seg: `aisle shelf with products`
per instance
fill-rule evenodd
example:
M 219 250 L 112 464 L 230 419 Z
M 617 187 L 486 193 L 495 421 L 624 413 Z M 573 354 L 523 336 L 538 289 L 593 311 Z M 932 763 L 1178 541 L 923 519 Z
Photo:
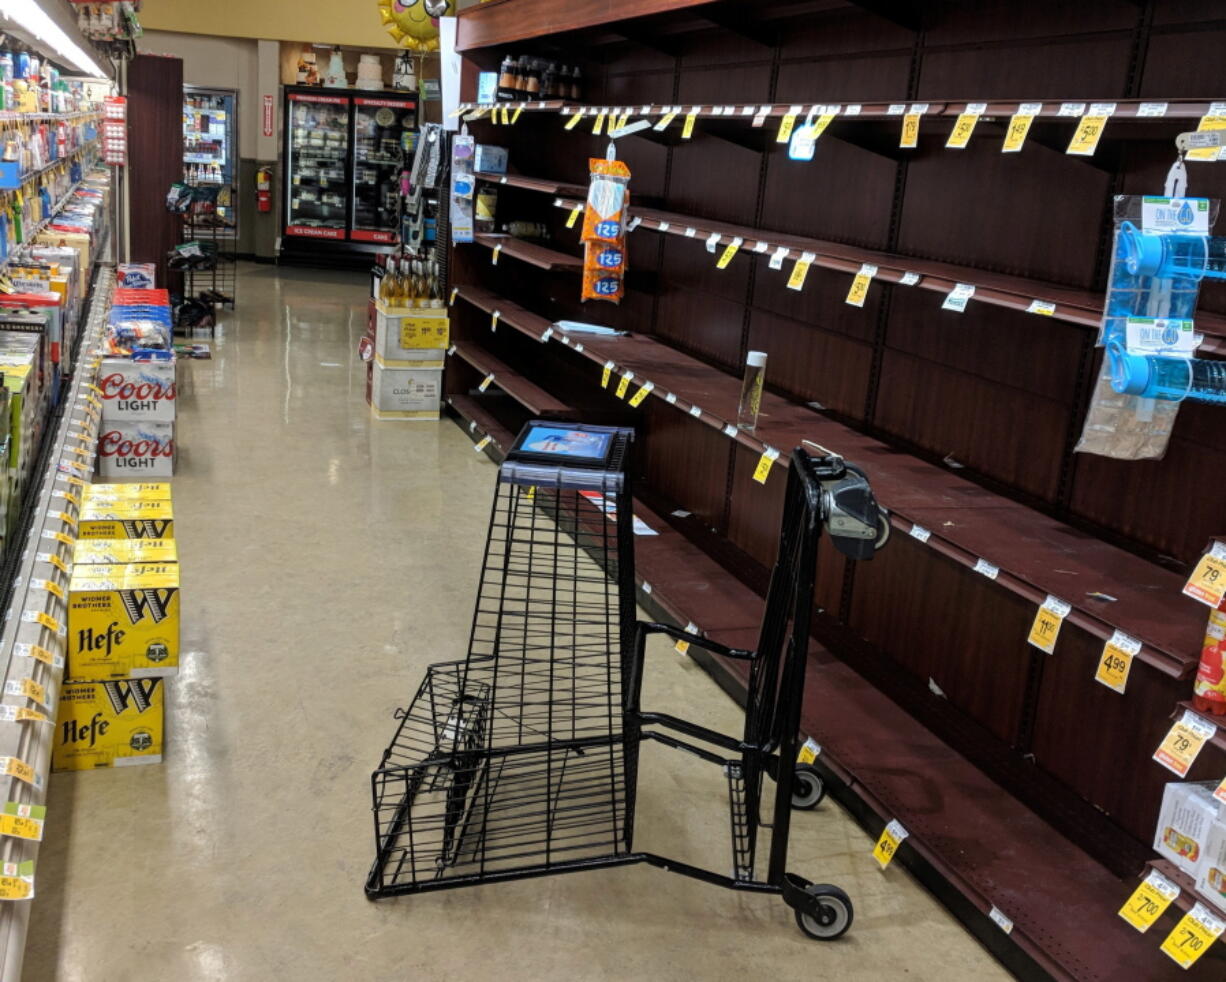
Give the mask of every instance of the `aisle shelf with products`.
M 38 585 L 48 580 L 67 588 L 67 576 L 48 558 L 53 555 L 70 565 L 77 506 L 67 499 L 81 473 L 79 464 L 92 471 L 98 424 L 97 414 L 89 409 L 91 387 L 96 381 L 100 350 L 114 282 L 114 269 L 100 265 L 93 283 L 88 321 L 80 339 L 80 360 L 53 434 L 49 434 L 47 464 L 39 473 L 40 480 L 14 588 L 5 615 L 0 650 L 5 682 L 32 676 L 46 690 L 50 722 L 0 722 L 0 752 L 29 764 L 37 778 L 33 784 L 5 775 L 4 801 L 25 805 L 45 805 L 55 729 L 54 718 L 66 652 L 64 636 L 34 619 L 41 613 L 62 627 L 68 622 L 64 601 Z M 0 902 L 0 967 L 5 978 L 20 978 L 31 902 Z M 6 862 L 34 862 L 34 881 L 37 888 L 39 841 L 5 836 L 0 842 L 0 857 Z M 4 693 L 0 704 L 15 710 L 28 707 L 26 696 Z M 47 662 L 21 653 L 35 646 L 48 651 Z M 52 825 L 64 821 L 65 815 L 52 813 L 45 820 Z
M 960 911 L 978 938 L 1024 978 L 1037 968 L 1057 978 L 1071 978 L 1060 970 L 1088 935 L 1110 943 L 1115 971 L 1122 973 L 1144 954 L 1145 941 L 1095 901 L 1100 894 L 1118 895 L 1122 883 L 1076 849 L 1068 840 L 863 680 L 815 644 L 808 663 L 802 731 L 821 744 L 817 763 L 828 789 L 874 838 L 888 821 L 899 820 L 911 834 L 897 860 Z M 763 600 L 638 498 L 634 513 L 659 535 L 635 537 L 638 602 L 654 617 L 732 647 L 755 647 Z M 744 699 L 746 665 L 691 648 L 684 657 L 702 665 L 735 698 Z M 474 444 L 487 434 L 510 445 L 510 431 L 471 412 L 469 401 L 457 395 L 451 402 Z M 937 799 L 916 776 L 938 766 L 950 779 Z M 982 840 L 972 830 L 993 825 L 1017 831 L 1016 840 Z M 1059 930 L 1051 931 L 1035 911 L 1053 906 L 1064 913 Z M 1014 930 L 1007 936 L 987 915 L 995 907 L 1014 920 Z M 1178 979 L 1174 965 L 1153 978 Z M 949 848 L 948 842 L 966 843 L 973 836 L 973 847 Z M 1086 975 L 1083 979 L 1123 977 Z M 486 450 L 497 462 L 503 455 Z

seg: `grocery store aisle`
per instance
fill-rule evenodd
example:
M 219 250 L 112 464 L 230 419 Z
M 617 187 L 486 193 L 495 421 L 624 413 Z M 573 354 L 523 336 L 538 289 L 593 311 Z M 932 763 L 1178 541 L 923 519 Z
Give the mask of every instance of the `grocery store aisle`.
M 166 761 L 163 765 L 53 776 L 24 973 L 29 982 L 265 982 L 272 980 L 451 980 L 728 979 L 983 980 L 1008 977 L 902 869 L 878 872 L 867 837 L 831 802 L 795 819 L 791 869 L 807 878 L 838 883 L 852 895 L 858 914 L 850 935 L 826 946 L 803 938 L 779 899 L 732 893 L 652 869 L 633 868 L 517 882 L 369 903 L 362 888 L 373 855 L 369 776 L 428 663 L 463 656 L 495 471 L 454 424 L 371 423 L 364 401 L 365 371 L 354 350 L 364 328 L 366 283 L 363 276 L 245 266 L 237 290 L 242 305 L 214 344 L 214 360 L 186 363 L 179 410 L 181 469 L 174 486 L 183 586 L 183 669 L 169 687 Z M 728 867 L 726 784 L 711 766 L 646 748 L 639 804 L 639 843 L 720 868 Z M 739 729 L 740 712 L 699 669 L 663 645 L 653 652 L 652 702 L 716 726 Z

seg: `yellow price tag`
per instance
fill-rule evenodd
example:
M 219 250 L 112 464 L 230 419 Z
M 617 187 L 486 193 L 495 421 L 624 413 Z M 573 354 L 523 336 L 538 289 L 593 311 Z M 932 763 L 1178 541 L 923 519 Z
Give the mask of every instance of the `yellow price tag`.
M 58 570 L 66 574 L 68 573 L 68 566 L 58 554 L 52 553 L 48 555 L 47 561 Z
M 32 884 L 18 877 L 0 876 L 0 900 L 19 900 L 28 898 L 32 889 Z
M 1162 943 L 1161 950 L 1185 969 L 1194 964 L 1226 929 L 1226 922 L 1214 915 L 1206 905 L 1197 902 Z
M 574 206 L 570 212 L 566 222 L 566 228 L 572 228 L 576 225 L 577 220 L 583 209 L 583 205 L 579 204 Z
M 884 871 L 894 858 L 901 843 L 909 834 L 905 828 L 896 820 L 891 820 L 883 830 L 873 850 L 872 854 Z
M 1197 132 L 1201 132 L 1226 129 L 1226 103 L 1216 102 L 1210 105 L 1208 113 L 1201 118 L 1197 127 Z M 1187 159 L 1198 160 L 1217 160 L 1221 153 L 1221 148 L 1214 147 L 1192 149 L 1186 155 Z
M 1179 887 L 1154 870 L 1142 881 L 1118 912 L 1119 916 L 1143 934 L 1161 916 L 1180 892 Z
M 68 452 L 72 453 L 78 456 L 90 456 L 93 451 L 81 446 L 67 447 Z
M 864 263 L 854 278 L 845 299 L 847 304 L 863 308 L 872 277 L 877 273 L 878 268 L 875 264 Z
M 474 445 L 474 451 L 479 452 L 484 450 L 492 441 L 492 437 L 488 434 Z
M 25 707 L 16 708 L 15 717 L 18 722 L 32 721 L 49 723 L 52 722 L 45 714 Z M 43 702 L 44 706 L 47 703 Z
M 681 135 L 683 140 L 688 140 L 692 138 L 695 125 L 699 110 L 697 106 L 687 114 Z
M 603 132 L 604 125 L 607 115 L 607 111 L 603 109 L 598 112 L 592 131 L 593 135 L 601 135 Z
M 802 290 L 810 267 L 816 257 L 814 253 L 806 252 L 795 263 L 787 284 L 788 288 L 794 290 Z
M 573 130 L 580 120 L 583 115 L 582 109 L 574 113 L 565 125 L 564 130 Z
M 671 109 L 654 125 L 653 130 L 662 132 L 667 129 L 678 114 L 679 110 Z
M 1216 733 L 1217 726 L 1189 710 L 1185 710 L 1181 718 L 1174 723 L 1152 758 L 1180 777 L 1185 777 L 1205 743 Z
M 1066 150 L 1067 154 L 1088 156 L 1093 155 L 1101 139 L 1107 121 L 1114 112 L 1116 107 L 1114 103 L 1109 104 L 1091 104 L 1088 113 L 1082 117 Z
M 61 478 L 63 480 L 71 486 L 78 487 L 84 487 L 86 482 L 79 478 L 71 475 L 68 475 Z
M 791 106 L 782 119 L 776 138 L 777 143 L 788 143 L 792 133 L 798 116 L 801 110 L 801 106 Z
M 780 456 L 780 451 L 772 447 L 768 447 L 762 454 L 758 462 L 753 475 L 753 480 L 761 484 L 765 484 L 769 475 L 771 468 L 774 463 Z
M 72 547 L 76 540 L 71 536 L 59 531 L 54 531 L 49 534 L 49 537 L 63 544 Z
M 674 646 L 675 651 L 682 655 L 687 655 L 690 647 L 690 642 L 685 640 L 678 640 Z M 697 634 L 698 630 L 697 625 L 690 621 L 685 629 L 688 634 Z
M 801 747 L 798 754 L 797 762 L 801 764 L 812 764 L 817 758 L 820 752 L 820 747 L 813 738 L 809 737 Z
M 3 773 L 33 786 L 42 786 L 32 766 L 16 757 L 4 757 Z
M 1226 545 L 1215 541 L 1209 552 L 1203 556 L 1186 583 L 1182 592 L 1186 595 L 1216 609 L 1221 603 L 1226 592 Z
M 18 694 L 35 701 L 45 706 L 47 705 L 47 695 L 44 687 L 30 678 L 24 678 L 19 680 L 15 680 L 5 685 L 12 684 L 14 691 L 10 694 Z
M 494 373 L 491 372 L 484 378 L 478 387 L 478 392 L 485 392 L 495 379 Z
M 45 612 L 39 611 L 34 615 L 34 621 L 57 635 L 61 631 L 61 625 L 57 620 Z
M 918 144 L 918 136 L 921 116 L 917 113 L 908 113 L 904 116 L 900 142 L 900 148 L 911 149 L 916 148 Z
M 601 386 L 603 388 L 607 388 L 610 380 L 612 372 L 615 367 L 613 361 L 608 361 L 604 364 L 602 373 Z
M 654 383 L 648 381 L 633 395 L 629 401 L 630 407 L 637 407 L 645 400 L 647 396 L 654 388 Z
M 1125 692 L 1132 662 L 1141 647 L 1141 643 L 1116 629 L 1111 639 L 1105 643 L 1095 676 L 1095 680 L 1121 694 Z
M 491 312 L 491 317 L 490 328 L 491 332 L 496 332 L 499 321 L 501 315 L 500 310 L 495 310 Z
M 513 125 L 518 122 L 518 120 L 523 111 L 523 105 L 521 104 L 517 106 L 517 107 L 512 117 L 511 118 L 510 123 Z
M 64 589 L 60 584 L 48 579 L 41 581 L 38 585 L 61 600 L 66 599 L 66 594 Z
M 965 111 L 958 116 L 945 146 L 951 149 L 962 149 L 966 148 L 977 124 L 979 117 L 986 109 L 986 104 L 982 103 L 968 104 Z
M 43 833 L 43 822 L 31 818 L 10 814 L 2 814 L 0 818 L 0 834 L 23 839 L 38 841 L 42 839 Z
M 1019 152 L 1022 148 L 1035 117 L 1041 112 L 1043 107 L 1041 103 L 1023 103 L 1019 107 L 1017 112 L 1011 117 L 1004 142 L 1002 146 L 1002 152 Z
M 743 243 L 742 237 L 736 237 L 725 249 L 716 264 L 716 268 L 722 270 L 727 268 L 733 258 L 736 254 Z
M 30 645 L 28 652 L 29 656 L 53 668 L 56 661 L 56 656 L 47 649 L 37 645 Z
M 633 372 L 627 371 L 622 374 L 615 395 L 620 399 L 624 398 L 628 389 L 630 382 L 633 377 Z
M 76 524 L 75 518 L 66 512 L 60 512 L 56 517 L 61 521 L 70 526 L 75 528 Z
M 1053 596 L 1049 595 L 1037 611 L 1028 636 L 1028 643 L 1052 655 L 1063 622 L 1071 610 L 1071 605 Z

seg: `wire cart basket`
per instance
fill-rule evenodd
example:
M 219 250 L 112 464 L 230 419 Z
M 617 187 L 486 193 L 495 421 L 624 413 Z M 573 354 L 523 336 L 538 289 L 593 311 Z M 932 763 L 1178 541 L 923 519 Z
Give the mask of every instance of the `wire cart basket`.
M 839 549 L 854 559 L 868 559 L 886 540 L 888 521 L 861 471 L 834 455 L 793 454 L 779 548 L 756 651 L 733 649 L 668 625 L 635 622 L 632 498 L 628 465 L 633 430 L 534 420 L 527 424 L 500 467 L 467 659 L 431 666 L 408 708 L 396 712 L 400 726 L 372 778 L 376 857 L 365 886 L 370 898 L 587 869 L 646 863 L 726 887 L 782 895 L 805 934 L 818 939 L 838 938 L 852 925 L 853 905 L 843 890 L 786 873 L 790 807 L 815 807 L 824 791 L 814 768 L 795 764 L 819 536 L 825 524 Z M 649 739 L 722 767 L 729 789 L 731 876 L 634 849 L 639 748 Z M 643 711 L 640 702 L 647 637 L 660 633 L 750 665 L 744 732 L 734 737 L 663 713 Z M 772 825 L 759 814 L 765 776 L 775 781 Z M 759 877 L 758 839 L 765 827 L 771 831 L 765 877 Z

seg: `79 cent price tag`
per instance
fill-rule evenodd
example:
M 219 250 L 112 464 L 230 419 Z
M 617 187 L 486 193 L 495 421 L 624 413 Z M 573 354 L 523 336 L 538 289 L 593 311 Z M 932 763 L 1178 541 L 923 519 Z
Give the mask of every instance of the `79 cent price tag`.
M 1182 592 L 1186 595 L 1215 608 L 1220 605 L 1226 592 L 1226 545 L 1215 541 L 1209 552 L 1203 556 L 1185 585 Z
M 884 871 L 893 859 L 901 842 L 910 834 L 897 820 L 891 820 L 883 830 L 873 850 L 872 854 Z
M 1121 694 L 1125 692 L 1132 662 L 1141 649 L 1141 642 L 1130 637 L 1117 629 L 1105 644 L 1096 671 L 1095 680 Z
M 1160 917 L 1179 894 L 1181 889 L 1154 869 L 1141 883 L 1120 909 L 1118 915 L 1142 934 Z
M 1189 710 L 1185 710 L 1182 717 L 1174 723 L 1152 758 L 1182 778 L 1186 776 L 1204 744 L 1216 733 L 1217 726 Z
M 1071 610 L 1071 605 L 1049 594 L 1037 611 L 1028 636 L 1028 643 L 1052 655 L 1063 622 Z
M 1226 923 L 1213 913 L 1204 903 L 1197 902 L 1189 912 L 1183 917 L 1161 945 L 1161 950 L 1182 967 L 1186 969 L 1197 961 L 1226 929 Z

